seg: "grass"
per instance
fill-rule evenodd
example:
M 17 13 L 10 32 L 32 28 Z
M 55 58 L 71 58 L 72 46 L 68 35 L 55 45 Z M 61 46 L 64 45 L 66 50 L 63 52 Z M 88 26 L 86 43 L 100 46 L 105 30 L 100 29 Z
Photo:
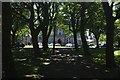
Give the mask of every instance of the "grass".
M 120 50 L 115 50 L 114 53 L 115 56 L 120 56 Z
M 106 64 L 105 59 L 105 48 L 101 49 L 90 49 L 90 51 L 92 54 L 92 60 L 94 64 L 101 65 L 105 65 Z M 120 50 L 118 49 L 114 49 L 114 53 L 116 65 L 120 68 Z
M 60 46 L 55 46 L 55 48 L 70 48 L 72 47 Z M 33 48 L 33 46 L 31 45 L 27 45 L 23 48 Z M 53 48 L 53 46 L 48 46 L 49 48 Z M 42 46 L 39 46 L 39 48 L 42 48 Z
M 49 65 L 50 61 L 49 60 L 49 55 L 52 54 L 52 49 L 50 49 L 46 52 L 42 52 L 41 50 L 40 54 L 43 55 L 42 57 L 38 56 L 36 58 L 34 57 L 34 53 L 32 48 L 23 48 L 19 49 L 20 48 L 16 49 L 12 49 L 12 53 L 14 58 L 15 64 L 19 77 L 29 77 L 38 78 L 39 76 L 43 76 L 45 75 L 41 75 L 41 73 L 37 70 L 44 70 L 45 66 Z M 101 49 L 89 49 L 91 54 L 92 54 L 92 63 L 93 63 L 99 66 L 105 65 L 105 49 L 103 48 L 99 48 Z M 115 52 L 114 50 L 116 64 L 118 65 L 118 66 L 120 70 L 120 50 L 116 50 L 115 48 Z M 80 49 L 77 51 L 76 52 L 73 48 L 72 53 L 75 54 L 84 54 L 82 49 Z

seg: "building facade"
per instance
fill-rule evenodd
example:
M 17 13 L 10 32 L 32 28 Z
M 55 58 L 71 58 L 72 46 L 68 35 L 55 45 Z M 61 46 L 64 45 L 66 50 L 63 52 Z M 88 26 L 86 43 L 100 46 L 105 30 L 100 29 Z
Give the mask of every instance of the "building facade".
M 70 43 L 74 44 L 74 36 L 72 35 L 67 36 L 69 35 L 65 35 L 64 30 L 58 27 L 58 28 L 55 35 L 55 43 L 59 43 L 57 42 L 61 41 L 61 45 L 66 45 L 64 44 Z M 53 39 L 53 34 L 51 34 L 49 38 L 48 43 L 53 43 L 54 37 Z M 81 38 L 79 33 L 77 36 L 77 41 L 78 39 L 77 43 L 78 41 L 78 45 L 81 45 Z
M 70 43 L 74 44 L 74 36 L 73 35 L 69 35 L 69 36 L 64 34 L 64 30 L 58 27 L 55 35 L 55 43 L 61 42 L 61 45 L 66 45 L 64 44 Z M 87 35 L 86 39 L 87 41 L 90 40 L 94 40 L 94 36 L 89 34 L 89 31 L 86 31 L 86 37 Z M 50 36 L 48 40 L 48 44 L 53 43 L 54 37 L 53 33 L 54 35 L 53 31 L 52 31 Z M 25 38 L 25 44 L 31 43 L 31 36 L 29 35 L 28 34 Z M 78 45 L 82 45 L 81 38 L 80 34 L 77 34 L 77 41 Z M 38 42 L 41 42 L 42 44 L 42 31 L 41 30 L 39 34 L 41 35 L 41 36 L 38 37 Z

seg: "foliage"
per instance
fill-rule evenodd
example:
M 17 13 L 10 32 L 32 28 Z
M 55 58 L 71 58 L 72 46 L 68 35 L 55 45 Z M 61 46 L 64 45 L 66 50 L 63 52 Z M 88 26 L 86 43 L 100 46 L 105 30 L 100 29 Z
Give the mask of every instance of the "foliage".
M 87 16 L 86 14 L 87 20 L 87 26 L 86 24 L 87 27 L 90 31 L 91 32 L 95 35 L 95 38 L 98 38 L 98 40 L 101 34 L 105 34 L 105 29 L 106 31 L 105 26 L 106 23 L 105 22 L 105 17 L 103 9 L 101 3 L 94 3 L 90 6 L 91 7 L 87 9 Z
M 119 41 L 120 35 L 120 20 L 118 19 L 115 23 L 115 27 L 114 36 L 115 34 L 114 39 L 115 42 Z
M 64 34 L 69 36 L 73 33 L 70 31 L 69 30 L 69 24 L 68 20 L 69 20 L 67 7 L 68 3 L 61 3 L 60 2 L 59 7 L 58 17 L 56 21 L 56 26 L 57 26 L 64 30 Z
M 15 35 L 17 36 L 17 41 L 24 41 L 26 35 L 29 35 L 30 33 L 30 32 L 29 28 L 26 24 L 23 28 L 18 30 Z
M 105 41 L 106 41 L 106 35 L 104 34 L 100 34 L 99 42 L 100 40 L 100 42 Z

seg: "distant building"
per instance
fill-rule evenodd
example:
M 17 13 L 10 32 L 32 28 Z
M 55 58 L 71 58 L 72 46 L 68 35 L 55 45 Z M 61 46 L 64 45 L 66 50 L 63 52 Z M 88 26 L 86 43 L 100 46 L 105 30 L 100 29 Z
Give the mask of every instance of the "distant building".
M 55 35 L 55 43 L 59 43 L 57 42 L 61 41 L 61 45 L 65 45 L 66 43 L 70 43 L 74 44 L 74 36 L 72 35 L 69 36 L 64 34 L 64 31 L 60 28 L 58 26 L 58 28 Z M 53 43 L 54 38 L 52 37 L 54 36 L 53 33 L 54 32 L 52 32 L 48 40 L 48 43 Z M 80 35 L 77 35 L 78 45 L 81 45 L 81 39 Z M 39 37 L 39 42 L 42 42 L 42 37 Z M 41 32 L 41 34 L 42 34 L 42 33 Z
M 58 28 L 55 35 L 55 43 L 59 43 L 60 41 L 61 45 L 66 45 L 64 44 L 70 43 L 74 44 L 74 36 L 72 35 L 69 36 L 64 34 L 64 30 L 62 30 L 62 29 L 58 27 Z M 94 35 L 93 34 L 89 34 L 89 30 L 87 31 L 86 32 L 86 39 L 89 43 L 90 40 L 95 40 L 94 37 Z M 31 44 L 31 35 L 26 35 L 25 38 L 25 43 L 27 46 L 30 42 Z M 54 38 L 52 37 L 54 36 L 53 33 L 54 35 L 53 31 L 52 31 L 50 36 L 48 40 L 48 43 L 53 43 Z M 78 45 L 82 45 L 81 38 L 80 34 L 77 34 L 77 39 Z M 38 37 L 38 42 L 41 42 L 42 44 L 42 32 L 41 30 L 39 34 L 41 35 Z
M 25 46 L 26 45 L 30 45 L 31 43 L 31 35 L 29 34 L 25 36 L 24 41 Z

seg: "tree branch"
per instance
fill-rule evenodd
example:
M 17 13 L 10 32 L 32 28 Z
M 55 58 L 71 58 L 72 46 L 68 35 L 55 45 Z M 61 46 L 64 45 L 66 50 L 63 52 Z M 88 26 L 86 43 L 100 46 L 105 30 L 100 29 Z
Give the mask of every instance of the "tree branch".
M 29 8 L 30 10 L 31 6 L 25 2 L 22 3 L 26 6 L 27 6 L 28 10 Z
M 29 20 L 30 19 L 28 19 L 23 15 L 21 14 L 17 11 L 13 9 L 14 11 L 13 10 L 14 14 L 17 14 L 16 17 L 21 18 L 22 16 L 23 20 L 24 18 L 27 23 Z

